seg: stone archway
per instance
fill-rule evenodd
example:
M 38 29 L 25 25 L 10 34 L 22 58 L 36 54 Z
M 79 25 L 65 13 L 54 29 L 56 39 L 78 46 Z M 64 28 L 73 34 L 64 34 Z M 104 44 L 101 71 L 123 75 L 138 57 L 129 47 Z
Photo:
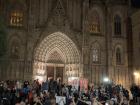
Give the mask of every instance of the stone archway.
M 34 55 L 33 73 L 33 79 L 37 79 L 43 80 L 47 79 L 50 74 L 51 77 L 52 75 L 54 79 L 57 79 L 57 77 L 61 76 L 62 79 L 63 77 L 63 82 L 66 82 L 68 78 L 69 77 L 73 76 L 74 77 L 78 77 L 80 73 L 80 53 L 77 47 L 73 41 L 66 35 L 60 32 L 56 32 L 54 33 L 49 35 L 42 40 L 40 44 L 36 47 Z M 57 72 L 60 71 L 62 72 Z

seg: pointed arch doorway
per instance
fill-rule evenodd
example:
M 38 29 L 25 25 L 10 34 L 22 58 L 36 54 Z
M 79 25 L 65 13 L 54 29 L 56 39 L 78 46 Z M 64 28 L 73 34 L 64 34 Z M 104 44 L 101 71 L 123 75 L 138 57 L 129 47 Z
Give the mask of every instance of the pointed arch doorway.
M 73 41 L 66 35 L 63 33 L 59 32 L 55 32 L 55 33 L 49 35 L 42 40 L 37 46 L 35 50 L 34 56 L 33 73 L 33 79 L 39 79 L 42 81 L 51 78 L 56 80 L 56 79 L 60 78 L 62 81 L 63 82 L 67 82 L 69 76 L 70 77 L 78 77 L 80 72 L 80 53 L 77 47 Z
M 63 73 L 65 65 L 64 66 L 65 62 L 65 59 L 63 58 L 64 56 L 63 57 L 61 50 L 60 52 L 58 48 L 54 48 L 56 49 L 51 50 L 49 54 L 48 53 L 47 62 L 46 72 L 47 76 L 46 74 L 47 77 L 45 78 L 50 79 L 55 79 L 53 80 L 61 79 L 59 80 L 63 81 L 63 76 L 64 74 Z

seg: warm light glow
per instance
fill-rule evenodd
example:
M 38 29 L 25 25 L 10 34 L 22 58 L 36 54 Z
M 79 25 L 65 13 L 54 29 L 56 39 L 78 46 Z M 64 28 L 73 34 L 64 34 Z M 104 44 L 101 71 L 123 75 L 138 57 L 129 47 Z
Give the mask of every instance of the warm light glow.
M 136 84 L 139 85 L 140 73 L 136 71 L 132 74 L 134 75 L 134 79 Z
M 109 78 L 106 77 L 102 80 L 105 82 L 109 82 Z
M 10 25 L 13 26 L 23 26 L 23 12 L 21 11 L 12 11 L 10 15 Z
M 41 82 L 43 82 L 45 80 L 43 76 L 35 76 L 35 81 L 37 79 Z
M 44 75 L 45 74 L 45 70 L 38 69 L 37 72 L 39 74 Z
M 74 76 L 78 73 L 75 72 L 78 70 L 72 70 L 72 68 L 70 66 L 69 68 L 66 72 L 66 73 L 68 77 Z
M 68 77 L 72 80 L 79 78 L 77 77 Z
M 138 72 L 134 72 L 134 75 L 137 79 L 138 77 L 139 79 L 140 75 Z

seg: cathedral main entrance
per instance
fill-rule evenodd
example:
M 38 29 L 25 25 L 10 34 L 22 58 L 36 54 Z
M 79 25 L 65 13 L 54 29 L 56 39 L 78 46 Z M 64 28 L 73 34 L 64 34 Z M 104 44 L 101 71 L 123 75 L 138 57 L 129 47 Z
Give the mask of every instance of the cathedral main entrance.
M 63 82 L 67 82 L 68 78 L 71 77 L 79 77 L 79 75 L 81 72 L 80 67 L 81 69 L 80 58 L 80 53 L 77 47 L 73 41 L 66 35 L 60 32 L 56 32 L 56 33 L 51 34 L 47 36 L 41 41 L 40 42 L 37 46 L 35 50 L 34 58 L 33 71 L 33 79 L 38 79 L 41 81 L 43 81 L 47 79 L 51 79 L 55 80 L 59 79 Z
M 58 79 L 62 81 L 63 81 L 63 75 L 64 67 L 48 66 L 47 67 L 47 79 L 50 80 L 48 79 L 58 80 Z

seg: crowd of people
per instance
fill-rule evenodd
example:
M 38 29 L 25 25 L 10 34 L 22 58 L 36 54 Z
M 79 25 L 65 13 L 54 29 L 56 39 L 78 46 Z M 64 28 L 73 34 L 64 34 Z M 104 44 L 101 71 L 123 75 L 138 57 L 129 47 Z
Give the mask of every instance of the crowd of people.
M 34 80 L 33 83 L 29 83 L 28 81 L 24 81 L 23 83 L 19 81 L 1 81 L 0 84 L 0 105 L 129 105 L 130 99 L 130 92 L 124 88 L 120 85 L 109 84 L 98 86 L 88 86 L 87 90 L 79 87 L 77 90 L 74 86 L 62 84 L 61 81 L 57 81 L 51 80 L 40 83 L 38 80 Z M 139 97 L 140 93 L 140 88 L 139 88 L 136 86 L 132 86 L 130 90 L 134 98 Z
M 140 87 L 134 84 L 133 84 L 130 89 L 131 92 L 133 97 L 133 103 L 138 103 L 136 104 L 140 105 Z

